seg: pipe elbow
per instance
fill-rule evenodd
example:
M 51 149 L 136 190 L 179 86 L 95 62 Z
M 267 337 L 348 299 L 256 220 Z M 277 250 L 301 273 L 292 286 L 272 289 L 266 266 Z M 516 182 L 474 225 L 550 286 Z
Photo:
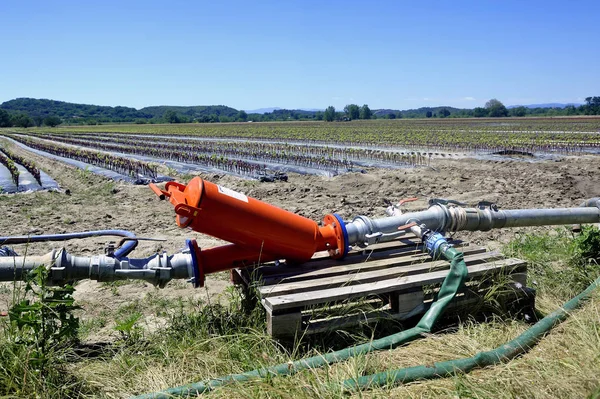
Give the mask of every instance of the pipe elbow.
M 593 197 L 583 202 L 580 206 L 581 207 L 596 207 L 600 209 L 600 197 Z

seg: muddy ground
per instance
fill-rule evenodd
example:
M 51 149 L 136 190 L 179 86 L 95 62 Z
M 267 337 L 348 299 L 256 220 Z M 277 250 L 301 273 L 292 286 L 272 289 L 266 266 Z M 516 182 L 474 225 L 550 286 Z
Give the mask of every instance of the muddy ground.
M 580 156 L 533 163 L 520 160 L 483 161 L 470 159 L 437 160 L 429 167 L 400 170 L 371 169 L 364 173 L 351 173 L 330 178 L 290 174 L 288 182 L 260 183 L 223 175 L 201 175 L 206 179 L 318 221 L 327 213 L 336 212 L 346 219 L 362 214 L 374 217 L 384 216 L 384 199 L 395 201 L 407 197 L 419 197 L 419 201 L 407 204 L 407 211 L 426 208 L 428 198 L 449 198 L 472 204 L 482 200 L 495 202 L 505 209 L 520 208 L 576 206 L 589 197 L 600 196 L 600 158 L 593 156 Z M 177 227 L 172 206 L 168 202 L 160 201 L 148 187 L 115 182 L 84 171 L 13 148 L 33 160 L 60 184 L 61 191 L 0 195 L 0 235 L 48 234 L 103 229 L 121 229 L 133 231 L 140 237 L 161 238 L 165 242 L 142 242 L 131 256 L 140 257 L 163 251 L 172 253 L 183 247 L 186 238 L 196 238 L 201 248 L 219 245 L 222 241 L 195 232 Z M 142 309 L 145 316 L 141 322 L 150 331 L 165 323 L 168 309 L 159 309 L 164 302 L 161 298 L 182 300 L 197 305 L 210 300 L 217 300 L 230 284 L 226 272 L 208 278 L 205 289 L 196 290 L 183 282 L 171 282 L 163 291 L 144 283 L 110 284 L 84 281 L 77 284 L 76 298 L 83 307 L 82 318 L 88 320 L 103 317 L 107 320 L 87 336 L 90 341 L 110 339 L 115 333 L 113 327 L 120 310 L 134 302 Z M 95 238 L 62 243 L 45 243 L 13 246 L 17 253 L 35 255 L 44 254 L 54 247 L 63 246 L 72 254 L 87 255 L 102 253 L 108 238 Z M 459 238 L 497 249 L 513 238 L 517 231 L 504 230 L 481 233 L 458 233 Z M 0 286 L 0 311 L 6 310 L 10 303 L 12 284 Z

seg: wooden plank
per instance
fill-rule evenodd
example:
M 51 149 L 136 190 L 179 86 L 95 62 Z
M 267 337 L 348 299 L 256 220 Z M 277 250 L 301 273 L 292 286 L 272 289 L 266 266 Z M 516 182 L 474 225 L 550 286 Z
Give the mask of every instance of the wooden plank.
M 383 269 L 395 266 L 403 266 L 427 262 L 432 262 L 432 258 L 428 254 L 423 253 L 419 250 L 409 254 L 402 254 L 402 256 L 392 257 L 384 257 L 380 260 L 371 259 L 358 263 L 347 264 L 338 262 L 336 266 L 331 266 L 323 269 L 319 268 L 315 270 L 308 270 L 305 268 L 301 268 L 289 273 L 283 273 L 270 277 L 264 277 L 260 280 L 262 285 L 267 286 L 286 282 L 303 281 L 318 278 L 328 278 L 340 275 L 344 275 L 359 271 L 371 271 Z M 462 250 L 465 255 L 472 255 L 486 252 L 486 249 L 482 247 L 476 247 Z
M 351 269 L 347 268 L 346 273 L 338 276 L 299 281 L 288 283 L 287 281 L 274 285 L 263 286 L 259 288 L 259 292 L 262 298 L 273 296 L 284 295 L 295 293 L 320 290 L 330 288 L 368 283 L 376 281 L 410 275 L 425 273 L 449 268 L 449 262 L 445 260 L 414 263 L 407 265 L 403 265 L 399 263 L 397 258 L 391 258 L 384 261 L 375 261 L 362 264 L 366 266 L 372 263 L 376 266 L 385 265 L 387 268 L 374 270 L 370 268 L 365 268 L 358 265 Z M 464 257 L 468 266 L 500 259 L 504 257 L 498 252 L 485 252 L 483 253 Z
M 344 263 L 353 262 L 360 262 L 362 258 L 377 256 L 382 257 L 389 253 L 395 253 L 395 251 L 415 251 L 422 247 L 422 243 L 419 239 L 413 238 L 397 240 L 388 242 L 370 245 L 365 248 L 360 248 L 356 247 L 342 260 Z M 333 259 L 324 251 L 315 254 L 311 260 L 301 265 L 283 263 L 277 266 L 272 263 L 268 263 L 256 268 L 260 268 L 265 276 L 273 271 L 276 273 L 280 272 L 283 268 L 289 267 L 295 269 L 307 266 L 314 267 L 318 265 L 325 267 L 332 265 L 338 264 L 342 261 Z M 468 243 L 464 243 L 460 240 L 448 240 L 452 245 L 468 245 Z
M 294 336 L 301 329 L 302 317 L 300 310 L 296 312 L 279 315 L 272 315 L 271 313 L 267 313 L 267 330 L 268 334 L 274 337 L 285 337 Z
M 397 302 L 396 306 L 391 309 L 396 313 L 405 314 L 411 311 L 419 305 L 423 304 L 424 300 L 424 294 L 422 290 L 412 292 L 403 294 L 392 293 L 395 296 L 394 301 Z
M 364 284 L 312 291 L 266 298 L 262 299 L 263 305 L 272 312 L 293 308 L 304 307 L 318 304 L 326 302 L 335 302 L 350 298 L 371 295 L 375 295 L 397 290 L 401 287 L 403 289 L 407 289 L 419 286 L 431 284 L 441 283 L 449 272 L 446 270 L 422 274 L 409 276 L 405 276 Z M 526 266 L 526 262 L 519 259 L 512 258 L 496 261 L 496 262 L 470 266 L 468 268 L 470 278 L 482 275 L 502 269 L 515 269 L 521 267 Z
M 337 330 L 361 324 L 372 324 L 382 320 L 396 320 L 400 321 L 405 320 L 407 316 L 414 317 L 420 316 L 428 310 L 432 302 L 431 300 L 426 300 L 423 308 L 421 312 L 409 315 L 408 312 L 400 313 L 387 309 L 382 309 L 364 313 L 317 320 L 307 320 L 306 327 L 303 332 L 305 334 L 313 334 Z M 469 307 L 474 307 L 483 302 L 483 293 L 479 293 L 479 296 L 474 294 L 464 295 L 458 295 L 450 301 L 445 310 L 444 314 L 448 315 L 455 311 Z M 507 294 L 501 294 L 502 297 Z
M 321 260 L 310 261 L 301 265 L 267 265 L 252 269 L 247 269 L 247 273 L 254 274 L 254 280 L 261 280 L 267 284 L 272 284 L 276 281 L 284 277 L 290 277 L 300 275 L 304 275 L 309 272 L 314 272 L 310 277 L 320 274 L 319 270 L 325 275 L 331 275 L 331 271 L 342 265 L 344 267 L 354 264 L 364 264 L 367 259 L 369 261 L 383 259 L 388 259 L 392 257 L 409 256 L 416 255 L 421 256 L 424 254 L 420 248 L 410 247 L 394 247 L 394 248 L 359 256 L 349 257 L 341 261 L 329 258 Z M 450 241 L 457 247 L 462 244 Z M 268 279 L 273 278 L 273 280 Z

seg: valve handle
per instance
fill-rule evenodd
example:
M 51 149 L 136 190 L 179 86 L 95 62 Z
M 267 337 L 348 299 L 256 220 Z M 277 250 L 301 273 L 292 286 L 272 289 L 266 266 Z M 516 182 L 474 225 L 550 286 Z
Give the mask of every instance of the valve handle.
M 398 227 L 398 230 L 407 230 L 411 228 L 412 227 L 416 226 L 417 224 L 416 222 L 412 222 Z
M 408 202 L 412 202 L 418 200 L 418 198 L 416 197 L 412 197 L 410 198 L 406 198 L 399 201 L 398 206 L 401 206 Z

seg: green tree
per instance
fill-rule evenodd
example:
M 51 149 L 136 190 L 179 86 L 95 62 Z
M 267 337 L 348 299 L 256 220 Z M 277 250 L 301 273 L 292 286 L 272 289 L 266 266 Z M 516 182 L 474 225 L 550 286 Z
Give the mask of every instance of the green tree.
M 317 111 L 315 115 L 315 119 L 319 121 L 322 121 L 324 117 L 323 112 L 319 111 Z
M 12 125 L 12 123 L 10 115 L 8 112 L 2 109 L 0 109 L 0 127 L 11 127 Z
M 432 111 L 427 111 L 426 114 L 426 118 L 431 118 L 433 115 Z
M 24 113 L 19 113 L 21 114 L 14 115 L 12 119 L 12 126 L 27 128 L 35 125 L 33 119 L 26 114 Z
M 359 118 L 362 119 L 368 120 L 372 118 L 372 112 L 367 104 L 364 104 L 360 109 L 360 111 Z
M 331 106 L 328 106 L 325 111 L 323 115 L 324 120 L 328 122 L 331 122 L 335 120 L 336 116 L 336 112 L 335 107 Z
M 490 99 L 485 105 L 485 107 L 488 111 L 488 116 L 493 117 L 504 117 L 508 116 L 508 111 L 507 109 L 499 100 L 495 99 Z
M 480 107 L 477 107 L 473 109 L 473 116 L 476 117 L 487 117 L 489 112 L 488 113 L 488 109 Z
M 443 118 L 450 116 L 450 111 L 444 108 L 439 111 L 439 116 Z
M 570 115 L 575 115 L 577 114 L 577 110 L 575 106 L 573 105 L 567 105 L 564 110 L 565 114 L 565 115 L 572 116 Z
M 237 121 L 245 122 L 248 120 L 248 116 L 246 112 L 244 110 L 240 110 L 237 115 Z
M 352 120 L 359 119 L 360 111 L 360 109 L 358 105 L 354 104 L 350 104 L 345 106 L 344 111 L 347 117 Z
M 595 96 L 593 97 L 589 97 L 585 98 L 584 113 L 587 115 L 600 115 L 600 96 Z
M 62 121 L 59 117 L 53 115 L 45 118 L 44 117 L 43 124 L 50 127 L 54 127 L 59 125 L 63 122 Z M 142 120 L 142 124 L 146 122 Z
M 510 111 L 511 116 L 522 117 L 524 117 L 527 113 L 527 108 L 523 106 L 519 106 L 512 109 Z
M 166 110 L 163 115 L 163 119 L 168 123 L 180 123 L 181 121 L 179 117 L 175 111 L 171 110 Z

